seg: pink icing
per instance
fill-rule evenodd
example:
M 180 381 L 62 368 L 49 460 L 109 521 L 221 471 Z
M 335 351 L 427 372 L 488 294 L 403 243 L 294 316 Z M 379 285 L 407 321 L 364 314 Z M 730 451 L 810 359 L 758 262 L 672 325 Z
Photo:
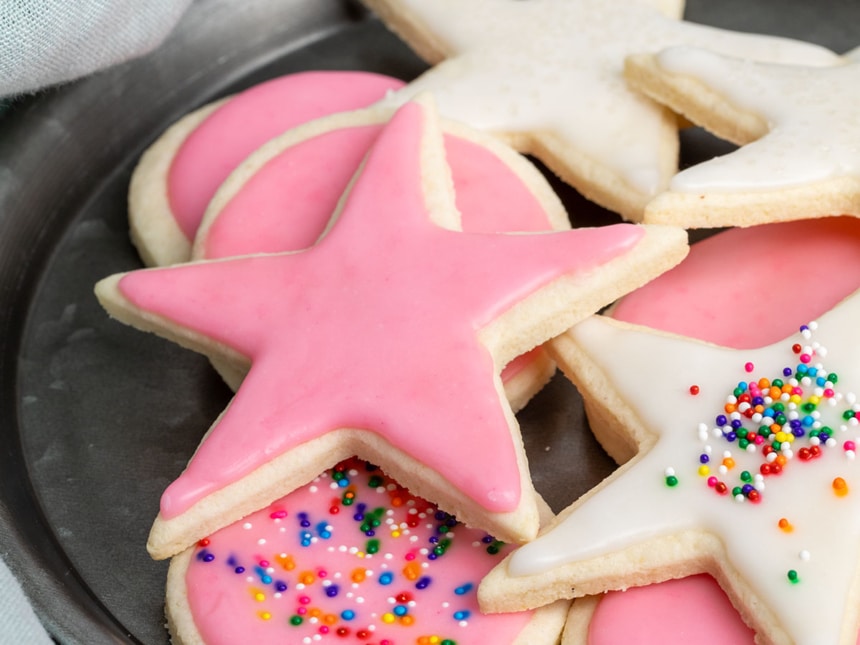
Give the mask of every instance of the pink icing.
M 530 619 L 531 613 L 484 615 L 478 609 L 476 595 L 478 582 L 509 550 L 482 532 L 466 528 L 387 478 L 357 460 L 350 460 L 323 474 L 319 479 L 215 534 L 197 546 L 186 573 L 187 597 L 195 624 L 208 645 L 247 643 L 253 644 L 319 642 L 404 645 L 428 636 L 462 642 L 510 643 Z M 378 527 L 361 526 L 373 519 L 380 521 Z
M 251 257 L 133 272 L 123 277 L 118 287 L 131 304 L 223 343 L 251 358 L 252 368 L 235 397 L 181 475 L 162 496 L 162 516 L 172 518 L 208 494 L 249 473 L 272 457 L 338 427 L 373 430 L 441 475 L 485 509 L 504 512 L 516 508 L 521 495 L 519 469 L 510 433 L 509 414 L 499 399 L 492 358 L 475 333 L 520 300 L 557 277 L 592 269 L 632 248 L 644 233 L 638 226 L 622 225 L 538 235 L 506 235 L 457 232 L 430 222 L 422 195 L 420 160 L 423 109 L 415 103 L 400 109 L 379 137 L 334 226 L 315 246 L 303 252 Z
M 384 97 L 386 93 L 404 86 L 400 80 L 365 72 L 338 72 L 322 71 L 296 73 L 257 85 L 233 97 L 207 117 L 187 138 L 173 159 L 169 172 L 167 190 L 172 211 L 182 231 L 189 240 L 193 239 L 206 207 L 217 189 L 236 166 L 247 156 L 265 142 L 284 131 L 311 120 L 334 113 L 362 108 Z
M 206 233 L 202 255 L 206 258 L 221 258 L 264 252 L 270 253 L 308 248 L 317 241 L 360 162 L 382 129 L 380 125 L 336 129 L 290 147 L 262 167 L 223 208 Z M 514 172 L 497 156 L 483 146 L 451 135 L 445 135 L 447 159 L 451 168 L 463 231 L 471 232 L 540 231 L 550 228 L 547 216 L 542 206 Z
M 818 317 L 854 291 L 860 283 L 860 222 L 852 216 L 771 224 L 757 227 L 729 229 L 692 246 L 689 255 L 681 264 L 620 301 L 611 313 L 616 318 L 740 349 L 764 346 L 792 335 L 800 325 Z M 753 637 L 712 577 L 702 576 L 604 595 L 594 614 L 589 631 L 589 645 L 610 645 L 634 641 L 642 645 L 667 645 L 694 642 L 734 645 L 751 645 Z
M 739 349 L 757 348 L 789 336 L 801 325 L 831 308 L 860 284 L 860 223 L 853 217 L 832 217 L 809 221 L 788 222 L 769 226 L 730 229 L 696 244 L 684 262 L 620 301 L 612 311 L 615 318 Z
M 742 621 L 727 597 L 713 579 L 705 574 L 645 587 L 631 588 L 624 592 L 607 593 L 597 605 L 590 624 L 589 645 L 629 643 L 660 643 L 664 645 L 671 643 L 705 645 L 752 645 L 754 634 Z
M 331 131 L 288 148 L 261 168 L 224 207 L 210 226 L 202 242 L 202 257 L 211 259 L 265 252 L 276 252 L 304 249 L 314 244 L 322 233 L 339 199 L 362 159 L 383 127 L 379 125 L 347 128 Z M 445 135 L 446 156 L 450 164 L 463 231 L 471 232 L 540 231 L 550 227 L 546 212 L 534 195 L 508 166 L 483 146 L 451 135 Z M 529 353 L 510 362 L 502 372 L 503 381 L 511 378 L 523 370 L 534 356 Z

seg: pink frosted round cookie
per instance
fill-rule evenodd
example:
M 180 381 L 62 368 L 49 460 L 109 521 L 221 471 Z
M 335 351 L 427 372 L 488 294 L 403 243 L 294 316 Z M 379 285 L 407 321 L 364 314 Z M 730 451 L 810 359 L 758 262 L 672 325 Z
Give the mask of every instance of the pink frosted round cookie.
M 758 347 L 787 337 L 802 324 L 829 310 L 860 285 L 860 223 L 852 216 L 771 224 L 745 229 L 730 229 L 694 245 L 684 262 L 639 290 L 621 299 L 610 312 L 614 318 L 741 349 Z M 575 602 L 565 633 L 564 644 L 612 645 L 630 641 L 630 634 L 636 634 L 636 643 L 668 645 L 694 642 L 727 645 L 749 645 L 754 637 L 712 577 L 703 574 L 697 576 L 628 590 Z M 814 258 L 833 270 L 795 270 Z M 622 462 L 631 456 L 617 453 L 613 455 Z
M 367 72 L 347 72 L 320 71 L 291 74 L 262 83 L 229 98 L 205 106 L 177 121 L 144 153 L 132 177 L 129 194 L 129 216 L 132 238 L 144 262 L 150 266 L 161 266 L 187 261 L 196 231 L 207 205 L 220 184 L 244 158 L 269 139 L 303 123 L 334 113 L 362 108 L 384 97 L 386 93 L 404 85 L 400 80 Z
M 311 126 L 285 134 L 248 158 L 216 194 L 202 221 L 192 252 L 192 259 L 214 259 L 251 254 L 301 250 L 313 246 L 325 230 L 343 192 L 381 130 L 388 113 L 382 111 L 377 115 L 369 114 L 363 123 L 355 124 L 352 116 L 344 115 L 342 126 L 319 129 Z M 445 147 L 464 232 L 532 232 L 569 229 L 570 224 L 562 204 L 538 170 L 517 153 L 490 137 L 463 130 L 451 122 L 446 126 Z M 542 350 L 536 349 L 509 362 L 503 373 L 506 392 L 514 410 L 518 410 L 550 379 L 555 367 Z M 213 364 L 228 384 L 235 390 L 247 371 L 247 365 L 215 359 Z
M 388 645 L 478 643 L 555 644 L 565 619 L 567 603 L 560 603 L 529 613 L 482 615 L 475 596 L 479 580 L 510 548 L 482 531 L 467 528 L 447 514 L 409 492 L 374 467 L 356 459 L 341 462 L 309 484 L 235 524 L 218 531 L 171 561 L 167 591 L 167 617 L 174 643 L 236 644 L 328 643 Z

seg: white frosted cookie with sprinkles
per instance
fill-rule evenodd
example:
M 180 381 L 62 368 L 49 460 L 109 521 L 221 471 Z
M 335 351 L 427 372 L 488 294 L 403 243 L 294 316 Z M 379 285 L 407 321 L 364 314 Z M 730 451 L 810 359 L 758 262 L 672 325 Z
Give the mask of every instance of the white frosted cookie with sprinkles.
M 627 220 L 640 222 L 646 202 L 666 189 L 677 168 L 678 146 L 676 117 L 659 104 L 628 88 L 623 77 L 624 56 L 639 52 L 655 52 L 672 45 L 693 44 L 758 60 L 832 65 L 839 60 L 835 53 L 818 46 L 787 39 L 728 31 L 683 21 L 682 0 L 497 0 L 363 0 L 433 68 L 387 99 L 399 103 L 423 91 L 432 92 L 444 116 L 498 135 L 523 152 L 531 153 L 586 197 L 620 214 Z
M 860 217 L 860 119 L 856 106 L 860 98 L 860 64 L 855 53 L 846 55 L 842 63 L 828 68 L 756 62 L 685 45 L 627 59 L 627 78 L 633 87 L 741 148 L 684 170 L 672 178 L 667 190 L 646 205 L 645 221 L 676 224 L 691 228 L 753 225 L 767 222 L 846 214 Z
M 829 310 L 860 285 L 860 220 L 850 217 L 834 217 L 729 229 L 694 244 L 684 262 L 617 302 L 608 312 L 616 319 L 735 348 L 753 348 L 789 336 L 800 324 Z M 752 645 L 755 635 L 743 621 L 715 580 L 706 573 L 679 579 L 576 600 L 564 630 L 563 645 L 612 645 L 634 641 L 641 645 L 685 645 L 693 640 L 700 645 Z M 635 455 L 635 446 L 613 442 L 601 426 L 594 426 L 595 435 L 620 464 Z M 816 271 L 786 271 L 786 267 L 802 257 L 825 257 L 832 268 L 825 281 Z M 804 294 L 785 307 L 787 293 Z M 752 282 L 762 286 L 751 290 Z
M 764 643 L 855 643 L 860 619 L 856 597 L 860 535 L 860 466 L 855 457 L 860 434 L 860 403 L 855 396 L 860 382 L 860 347 L 855 337 L 860 317 L 860 292 L 856 292 L 785 340 L 758 348 L 735 350 L 594 315 L 555 341 L 556 359 L 584 395 L 590 422 L 620 436 L 626 432 L 639 449 L 636 456 L 562 513 L 541 537 L 518 549 L 486 578 L 478 591 L 482 607 L 494 611 L 520 609 L 565 597 L 589 595 L 706 572 L 718 581 L 734 605 Z
M 200 644 L 353 643 L 380 645 L 465 645 L 471 643 L 534 645 L 557 643 L 569 605 L 564 601 L 536 611 L 484 616 L 477 606 L 477 586 L 484 574 L 511 549 L 483 531 L 466 528 L 447 513 L 408 492 L 375 467 L 354 458 L 337 465 L 298 490 L 206 538 L 172 560 L 168 577 L 166 611 L 173 642 L 179 645 Z
M 687 252 L 686 232 L 673 227 L 650 227 L 628 224 L 533 234 L 463 233 L 445 160 L 442 130 L 430 103 L 415 101 L 400 107 L 375 141 L 320 241 L 305 251 L 245 256 L 118 274 L 98 282 L 95 292 L 109 313 L 120 320 L 213 356 L 250 357 L 251 368 L 226 410 L 212 426 L 182 474 L 166 490 L 147 545 L 154 558 L 171 557 L 200 539 L 285 495 L 343 458 L 356 455 L 378 464 L 416 494 L 428 499 L 466 523 L 510 542 L 525 542 L 538 532 L 538 515 L 519 429 L 502 389 L 499 372 L 511 359 L 549 340 L 595 311 L 678 263 Z

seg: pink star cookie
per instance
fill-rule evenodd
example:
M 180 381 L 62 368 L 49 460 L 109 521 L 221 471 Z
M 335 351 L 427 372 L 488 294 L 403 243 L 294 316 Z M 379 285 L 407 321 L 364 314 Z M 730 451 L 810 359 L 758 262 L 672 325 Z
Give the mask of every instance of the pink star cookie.
M 304 252 L 252 256 L 134 272 L 102 280 L 95 291 L 113 316 L 209 353 L 250 357 L 252 367 L 233 400 L 207 434 L 185 471 L 166 489 L 148 546 L 154 557 L 166 557 L 312 479 L 327 465 L 356 454 L 378 464 L 407 487 L 465 521 L 508 541 L 525 541 L 537 533 L 537 509 L 516 422 L 503 396 L 498 372 L 509 360 L 556 335 L 619 295 L 677 263 L 687 251 L 683 230 L 627 225 L 532 235 L 470 234 L 460 231 L 435 113 L 423 103 L 409 103 L 397 112 L 374 145 L 319 243 Z
M 304 249 L 313 245 L 325 230 L 341 196 L 368 149 L 390 117 L 391 111 L 378 109 L 327 119 L 290 130 L 251 155 L 215 194 L 199 230 L 192 252 L 192 259 L 213 259 L 264 252 L 269 253 Z M 446 157 L 449 164 L 464 232 L 546 231 L 571 228 L 563 205 L 537 168 L 516 152 L 491 137 L 444 122 Z M 556 367 L 540 347 L 506 365 L 501 377 L 513 409 L 518 411 L 550 379 Z M 215 360 L 214 365 L 235 391 L 250 365 Z

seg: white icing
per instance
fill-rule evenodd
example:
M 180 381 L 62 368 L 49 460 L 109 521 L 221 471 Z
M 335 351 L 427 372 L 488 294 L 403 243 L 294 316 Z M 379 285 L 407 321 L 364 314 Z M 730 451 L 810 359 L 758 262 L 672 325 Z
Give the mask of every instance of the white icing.
M 672 179 L 670 188 L 678 192 L 724 191 L 776 189 L 845 176 L 860 177 L 860 71 L 860 60 L 824 69 L 799 66 L 756 63 L 720 55 L 693 47 L 673 47 L 657 54 L 657 63 L 664 71 L 695 77 L 734 106 L 745 112 L 757 114 L 767 121 L 769 132 L 764 137 L 729 154 L 685 170 Z
M 842 441 L 858 441 L 858 428 L 840 418 L 852 397 L 847 396 L 835 406 L 820 404 L 821 422 L 837 430 L 837 446 L 825 448 L 823 457 L 810 461 L 791 460 L 782 475 L 766 477 L 761 503 L 737 502 L 715 493 L 698 473 L 698 457 L 710 444 L 712 473 L 723 450 L 729 448 L 738 464 L 724 480 L 732 488 L 745 466 L 755 473 L 762 459 L 712 436 L 701 441 L 699 423 L 712 427 L 735 383 L 761 378 L 774 378 L 785 367 L 795 367 L 799 361 L 791 349 L 792 343 L 808 344 L 800 335 L 758 350 L 734 350 L 655 332 L 595 315 L 568 332 L 610 380 L 646 428 L 653 433 L 656 442 L 619 471 L 552 530 L 513 553 L 507 573 L 516 576 L 546 572 L 559 565 L 617 551 L 651 537 L 699 527 L 720 537 L 729 559 L 763 602 L 773 611 L 792 640 L 798 644 L 839 643 L 848 598 L 856 577 L 860 539 L 860 467 L 843 453 Z M 860 390 L 860 344 L 856 339 L 860 310 L 860 292 L 855 293 L 819 320 L 814 338 L 828 349 L 823 368 L 839 375 L 836 393 Z M 832 480 L 839 475 L 848 483 L 849 493 L 842 498 L 833 493 Z M 673 467 L 680 483 L 672 489 L 665 484 L 665 468 Z M 788 534 L 777 527 L 780 518 L 786 517 L 795 529 Z M 795 568 L 801 579 L 797 585 L 787 582 L 787 570 Z M 791 447 L 794 453 L 808 443 L 799 438 Z M 690 395 L 689 386 L 699 384 L 699 395 Z M 756 366 L 751 374 L 744 369 L 747 361 Z M 815 554 L 807 560 L 797 554 Z
M 638 0 L 485 0 L 390 0 L 386 3 L 410 14 L 448 51 L 448 59 L 392 96 L 397 103 L 425 90 L 433 92 L 442 114 L 485 130 L 507 133 L 529 133 L 536 138 L 549 137 L 568 154 L 595 162 L 640 192 L 651 196 L 668 185 L 662 151 L 673 144 L 665 138 L 676 128 L 656 104 L 627 89 L 621 71 L 627 54 L 656 51 L 676 44 L 704 44 L 713 50 L 743 55 L 759 60 L 801 62 L 813 65 L 831 65 L 839 58 L 824 48 L 779 38 L 737 33 L 675 20 L 671 17 L 681 13 L 682 3 Z M 669 15 L 659 12 L 661 5 Z

